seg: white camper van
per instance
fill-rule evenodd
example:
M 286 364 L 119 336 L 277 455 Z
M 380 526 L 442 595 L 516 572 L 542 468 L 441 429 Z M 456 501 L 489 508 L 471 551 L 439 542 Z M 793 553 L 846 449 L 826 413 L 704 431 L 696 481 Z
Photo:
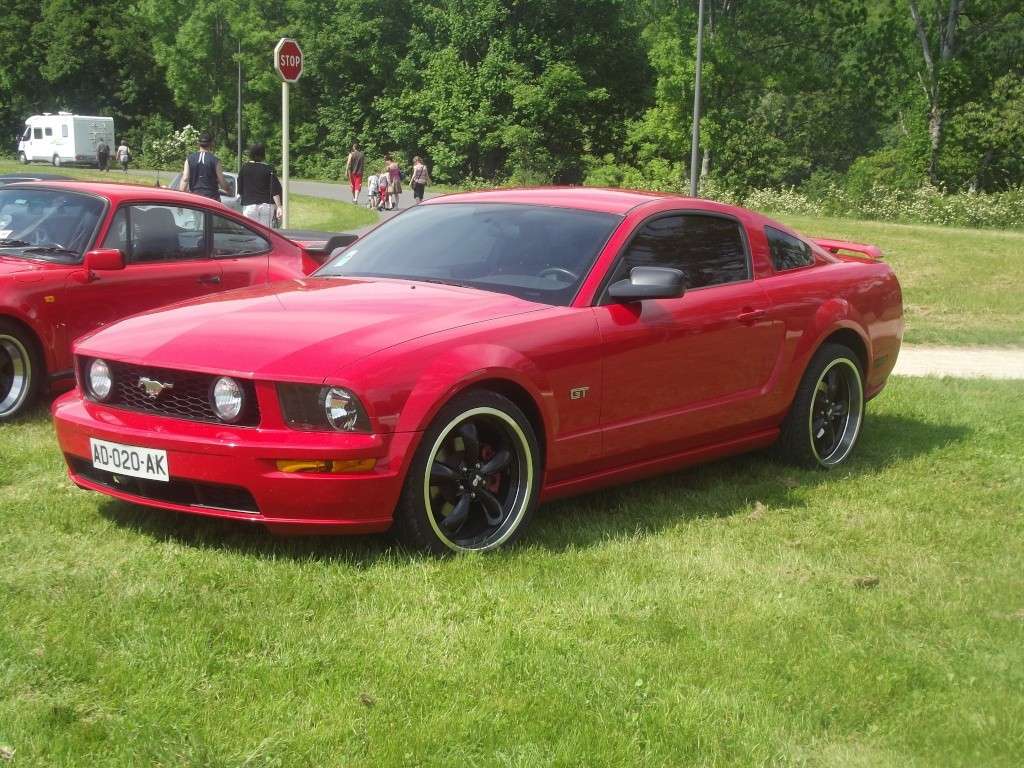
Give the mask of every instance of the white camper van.
M 25 121 L 25 130 L 18 146 L 19 160 L 23 163 L 38 161 L 50 162 L 55 166 L 75 164 L 97 164 L 96 146 L 103 140 L 110 147 L 112 157 L 116 146 L 113 117 L 75 115 L 67 112 L 32 115 Z

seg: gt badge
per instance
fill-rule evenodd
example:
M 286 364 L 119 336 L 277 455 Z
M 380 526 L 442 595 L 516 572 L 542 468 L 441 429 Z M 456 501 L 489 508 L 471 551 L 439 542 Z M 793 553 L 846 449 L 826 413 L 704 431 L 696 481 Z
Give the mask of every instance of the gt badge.
M 577 400 L 585 398 L 589 390 L 589 387 L 585 386 L 583 387 L 577 387 L 570 390 L 570 400 Z

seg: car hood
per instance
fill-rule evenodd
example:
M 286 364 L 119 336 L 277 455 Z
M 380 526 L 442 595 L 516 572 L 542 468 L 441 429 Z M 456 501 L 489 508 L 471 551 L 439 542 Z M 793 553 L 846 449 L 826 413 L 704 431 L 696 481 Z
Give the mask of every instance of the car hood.
M 40 272 L 51 271 L 55 269 L 67 269 L 68 265 L 11 255 L 11 248 L 5 252 L 0 250 L 0 277 L 27 272 Z
M 506 295 L 466 288 L 400 280 L 357 278 L 306 278 L 224 293 L 125 319 L 78 341 L 75 353 L 164 368 L 175 368 L 286 381 L 320 381 L 365 356 L 412 339 L 469 324 L 544 309 L 539 305 Z

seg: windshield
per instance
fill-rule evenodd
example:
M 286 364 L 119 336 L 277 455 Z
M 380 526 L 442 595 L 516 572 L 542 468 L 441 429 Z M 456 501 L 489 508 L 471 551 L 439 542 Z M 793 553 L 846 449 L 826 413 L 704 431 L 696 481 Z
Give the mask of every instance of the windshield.
M 512 204 L 440 203 L 416 207 L 384 224 L 327 263 L 315 275 L 319 277 L 344 276 L 388 277 L 447 283 L 510 294 L 523 299 L 556 305 L 569 305 L 600 250 L 622 219 L 610 214 L 543 206 Z
M 88 247 L 104 209 L 104 201 L 87 195 L 63 190 L 14 188 L 0 188 L 0 247 L 5 255 L 22 254 L 36 258 L 52 258 L 58 260 L 76 260 Z

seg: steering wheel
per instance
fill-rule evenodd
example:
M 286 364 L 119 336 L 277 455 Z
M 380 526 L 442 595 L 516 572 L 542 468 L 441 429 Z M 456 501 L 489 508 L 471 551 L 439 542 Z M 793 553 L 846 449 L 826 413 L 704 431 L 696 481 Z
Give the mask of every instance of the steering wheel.
M 562 267 L 553 266 L 543 269 L 539 274 L 539 278 L 551 277 L 557 275 L 566 276 L 570 282 L 577 282 L 580 277 L 570 270 Z

